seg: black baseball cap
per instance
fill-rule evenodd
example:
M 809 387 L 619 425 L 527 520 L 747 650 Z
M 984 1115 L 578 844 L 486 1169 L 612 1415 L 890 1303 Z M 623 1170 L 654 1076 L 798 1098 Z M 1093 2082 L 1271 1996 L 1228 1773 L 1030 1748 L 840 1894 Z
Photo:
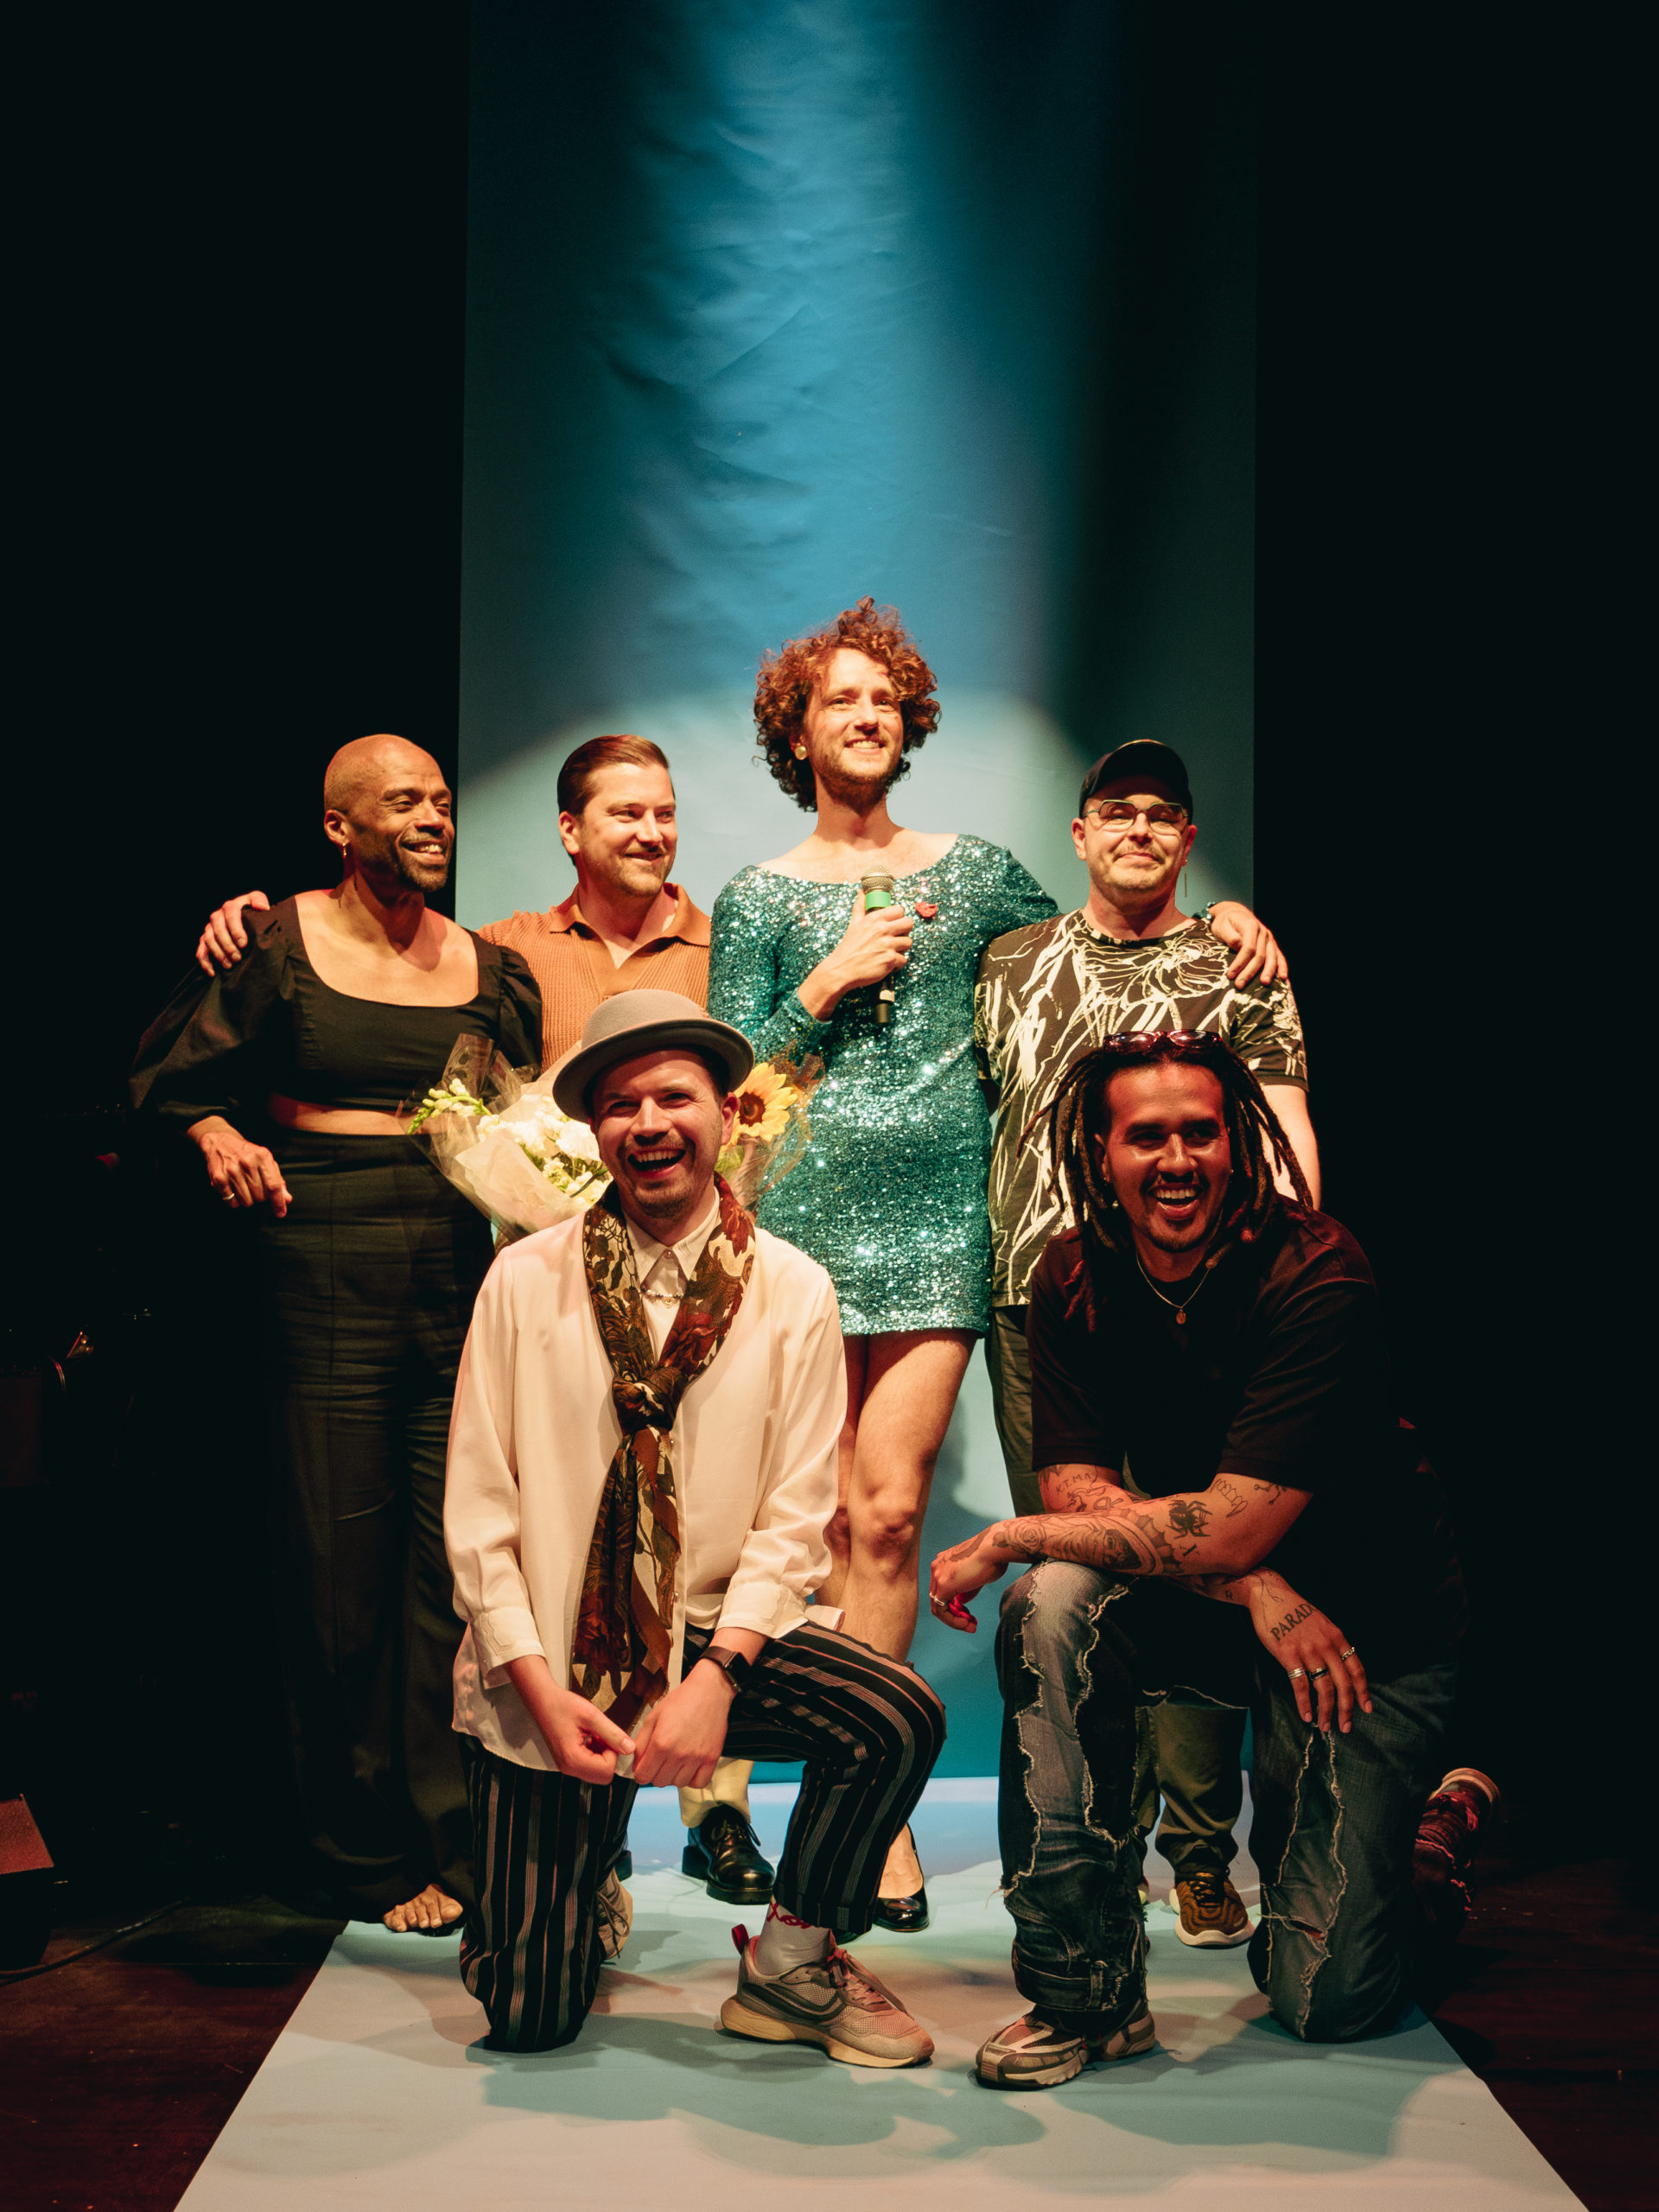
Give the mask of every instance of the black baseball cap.
M 1172 748 L 1154 739 L 1131 740 L 1100 758 L 1084 775 L 1078 803 L 1078 813 L 1081 817 L 1090 798 L 1106 784 L 1128 777 L 1144 778 L 1168 787 L 1191 819 L 1196 817 L 1185 764 Z

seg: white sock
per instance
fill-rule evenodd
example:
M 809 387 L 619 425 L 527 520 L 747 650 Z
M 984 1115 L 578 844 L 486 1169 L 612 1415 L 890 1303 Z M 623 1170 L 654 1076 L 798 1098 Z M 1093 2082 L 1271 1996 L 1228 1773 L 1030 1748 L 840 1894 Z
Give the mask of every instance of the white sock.
M 755 1944 L 754 1969 L 764 1978 L 777 1978 L 804 1964 L 821 1961 L 827 1955 L 831 1938 L 830 1929 L 808 1923 L 780 1910 L 774 1900 Z

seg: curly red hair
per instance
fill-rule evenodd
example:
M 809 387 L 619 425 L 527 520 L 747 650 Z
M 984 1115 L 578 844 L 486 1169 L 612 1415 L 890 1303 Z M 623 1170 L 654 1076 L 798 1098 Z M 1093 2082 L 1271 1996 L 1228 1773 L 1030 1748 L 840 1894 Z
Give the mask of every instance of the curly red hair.
M 807 812 L 816 807 L 816 785 L 810 762 L 796 758 L 792 747 L 800 733 L 814 683 L 831 655 L 842 647 L 858 651 L 887 670 L 899 702 L 903 726 L 903 750 L 893 782 L 908 773 L 908 757 L 938 726 L 940 709 L 933 695 L 936 677 L 908 636 L 895 609 L 878 607 L 868 594 L 820 631 L 786 643 L 778 653 L 765 656 L 758 681 L 754 707 L 759 745 L 774 779 Z

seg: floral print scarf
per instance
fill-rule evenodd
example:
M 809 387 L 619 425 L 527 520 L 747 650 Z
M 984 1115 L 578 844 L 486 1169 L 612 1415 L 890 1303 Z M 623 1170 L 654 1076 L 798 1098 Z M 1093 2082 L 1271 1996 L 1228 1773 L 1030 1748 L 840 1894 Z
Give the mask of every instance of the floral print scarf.
M 715 1358 L 739 1310 L 755 1258 L 755 1223 L 721 1178 L 715 1178 L 721 1212 L 658 1359 L 639 1289 L 633 1247 L 614 1185 L 585 1214 L 583 1247 L 588 1284 L 601 1337 L 613 1369 L 613 1395 L 623 1434 L 607 1472 L 583 1576 L 572 1651 L 572 1687 L 625 1728 L 666 1691 L 681 1531 L 673 1465 L 673 1427 L 683 1392 Z

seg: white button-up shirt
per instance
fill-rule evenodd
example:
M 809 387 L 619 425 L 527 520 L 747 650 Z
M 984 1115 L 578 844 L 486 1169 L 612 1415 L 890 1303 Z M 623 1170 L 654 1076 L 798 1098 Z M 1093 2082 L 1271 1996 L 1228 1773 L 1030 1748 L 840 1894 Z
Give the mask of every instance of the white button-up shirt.
M 559 1681 L 567 1682 L 579 1595 L 605 1476 L 622 1436 L 610 1389 L 614 1375 L 591 1307 L 580 1217 L 512 1244 L 498 1257 L 480 1294 L 461 1365 L 449 1441 L 444 1523 L 458 1611 L 468 1624 L 455 1664 L 454 1726 L 511 1762 L 551 1771 L 553 1760 L 505 1670 L 510 1660 L 541 1653 Z M 809 1617 L 808 1599 L 830 1571 L 823 1531 L 836 1503 L 836 1452 L 847 1395 L 838 1309 L 828 1274 L 794 1247 L 759 1230 L 753 1265 L 740 1309 L 713 1362 L 685 1390 L 674 1427 L 674 1461 L 682 1529 L 670 1679 L 678 1680 L 685 1625 L 738 1627 L 782 1637 Z M 683 1290 L 718 1216 L 713 1202 L 704 1222 L 671 1248 L 630 1227 L 642 1289 Z M 645 1312 L 659 1353 L 676 1307 L 647 1297 Z

